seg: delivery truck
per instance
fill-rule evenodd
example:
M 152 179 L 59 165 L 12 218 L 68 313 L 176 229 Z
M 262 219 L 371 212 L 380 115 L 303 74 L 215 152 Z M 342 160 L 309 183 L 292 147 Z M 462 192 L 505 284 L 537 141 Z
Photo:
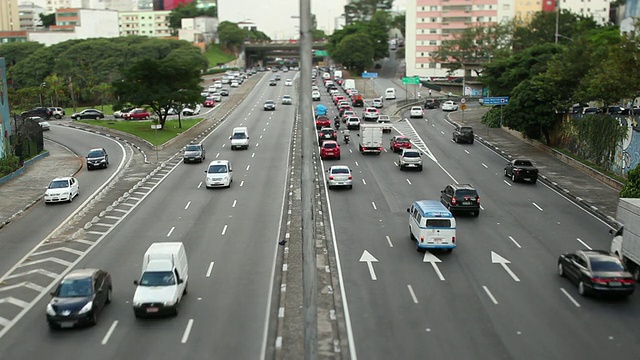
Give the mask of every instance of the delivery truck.
M 611 245 L 611 252 L 615 254 L 622 260 L 634 277 L 637 282 L 640 277 L 640 198 L 620 198 L 619 201 L 616 215 L 617 221 L 621 226 L 616 230 L 611 230 L 610 234 L 614 235 Z
M 361 154 L 371 153 L 379 155 L 382 151 L 383 143 L 383 131 L 384 127 L 379 124 L 360 124 L 359 141 L 359 149 Z

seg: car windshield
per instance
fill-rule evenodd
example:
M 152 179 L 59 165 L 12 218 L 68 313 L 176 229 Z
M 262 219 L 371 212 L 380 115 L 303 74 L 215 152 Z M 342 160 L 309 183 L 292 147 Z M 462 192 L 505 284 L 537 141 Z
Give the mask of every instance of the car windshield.
M 404 157 L 420 157 L 420 154 L 417 152 L 405 152 L 404 155 Z
M 234 139 L 246 139 L 246 134 L 244 133 L 234 133 L 232 137 Z
M 527 160 L 517 160 L 519 161 L 515 161 L 514 165 L 521 166 L 533 166 L 531 162 Z
M 327 149 L 330 148 L 336 148 L 337 146 L 337 144 L 333 143 L 325 143 L 324 142 L 323 147 Z
M 104 154 L 102 150 L 94 150 L 89 152 L 88 157 L 92 158 L 96 157 L 100 157 L 104 156 Z
M 621 263 L 616 261 L 606 260 L 591 260 L 591 267 L 592 271 L 597 272 L 619 272 L 625 270 Z
M 332 174 L 349 174 L 349 169 L 345 168 L 336 168 L 332 169 Z
M 475 197 L 477 196 L 476 192 L 472 190 L 460 189 L 456 192 L 457 197 L 458 196 L 465 197 Z
M 274 103 L 273 101 L 267 101 L 266 100 L 265 105 L 270 105 Z
M 225 165 L 211 165 L 210 167 L 209 165 L 208 173 L 227 173 L 227 166 Z
M 409 139 L 407 138 L 397 138 L 395 141 L 398 143 L 405 143 L 409 142 Z
M 460 132 L 465 133 L 472 133 L 473 131 L 473 129 L 469 127 L 462 127 L 460 130 Z
M 140 286 L 160 286 L 175 285 L 176 283 L 175 277 L 173 273 L 169 271 L 163 272 L 144 272 L 139 282 Z
M 93 290 L 92 287 L 92 278 L 82 278 L 80 279 L 64 279 L 59 286 L 56 292 L 56 296 L 61 298 L 74 297 L 86 297 L 92 295 Z
M 188 151 L 200 151 L 200 146 L 196 145 L 187 145 L 185 150 Z
M 67 188 L 69 187 L 69 183 L 68 180 L 55 180 L 57 181 L 52 181 L 49 185 L 48 189 L 56 189 Z

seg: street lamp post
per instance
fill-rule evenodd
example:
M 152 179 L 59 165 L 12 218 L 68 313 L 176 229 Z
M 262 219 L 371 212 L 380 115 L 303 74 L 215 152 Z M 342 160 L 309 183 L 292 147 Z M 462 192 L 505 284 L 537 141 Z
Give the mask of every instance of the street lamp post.
M 39 97 L 40 101 L 40 105 L 43 106 L 44 106 L 43 101 L 43 90 L 46 86 L 46 82 L 43 82 L 40 86 Z

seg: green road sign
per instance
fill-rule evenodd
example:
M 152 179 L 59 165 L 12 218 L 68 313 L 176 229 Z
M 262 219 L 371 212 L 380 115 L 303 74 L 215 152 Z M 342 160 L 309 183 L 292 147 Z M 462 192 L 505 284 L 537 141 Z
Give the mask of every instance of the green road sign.
M 322 56 L 327 57 L 329 56 L 327 51 L 323 50 L 315 50 L 315 56 Z
M 402 83 L 406 85 L 417 85 L 421 83 L 419 77 L 403 77 L 402 79 Z

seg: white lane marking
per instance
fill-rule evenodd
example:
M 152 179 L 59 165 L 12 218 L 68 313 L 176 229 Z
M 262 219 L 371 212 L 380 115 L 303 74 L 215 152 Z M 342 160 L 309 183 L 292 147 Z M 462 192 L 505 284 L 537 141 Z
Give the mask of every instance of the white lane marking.
M 480 204 L 480 209 L 484 211 L 485 209 L 482 204 L 481 206 Z
M 358 166 L 359 166 L 358 162 L 356 160 L 355 165 Z
M 393 163 L 394 163 L 394 167 L 395 165 L 397 168 L 398 164 L 395 160 Z
M 220 153 L 217 153 L 216 156 L 217 159 L 220 155 Z M 224 145 L 223 146 L 224 148 Z
M 189 207 L 191 203 L 191 201 L 188 201 L 184 209 L 187 210 Z
M 232 208 L 236 208 L 235 207 L 237 203 L 237 200 L 234 200 L 232 206 Z
M 441 134 L 444 135 L 445 135 L 444 131 L 441 131 Z
M 543 209 L 535 203 L 532 203 L 533 205 L 541 211 L 543 211 Z
M 212 261 L 209 265 L 209 266 L 206 273 L 206 277 L 208 278 L 210 277 L 214 267 L 214 262 Z
M 259 143 L 256 143 L 255 147 L 258 147 L 259 145 Z
M 509 181 L 503 180 L 503 181 L 504 183 L 511 187 L 513 185 L 508 182 Z
M 386 239 L 390 247 L 393 247 L 393 244 L 389 236 L 386 236 Z
M 266 128 L 263 128 L 263 132 L 266 132 Z M 267 124 L 268 126 L 268 123 Z
M 377 208 L 375 202 L 371 202 L 372 205 L 375 210 L 377 210 Z
M 567 292 L 564 288 L 560 288 L 560 289 L 569 300 L 577 307 L 581 307 L 581 305 Z
M 488 166 L 486 164 L 482 163 L 482 166 L 486 168 L 488 168 Z
M 175 228 L 175 227 L 176 226 L 172 227 L 166 236 L 169 237 L 170 237 Z
M 255 157 L 255 153 L 252 153 L 251 157 L 254 158 Z
M 182 344 L 186 343 L 189 337 L 193 324 L 194 319 L 189 319 L 185 330 L 182 337 L 181 342 Z
M 406 179 L 407 183 L 410 185 L 412 185 L 411 181 L 408 179 Z
M 241 180 L 240 187 L 242 187 L 244 183 L 244 179 L 242 182 Z
M 352 149 L 349 149 L 349 152 L 352 153 L 353 153 Z
M 464 152 L 468 154 L 470 154 L 468 150 L 465 149 Z
M 250 167 L 250 165 L 247 165 L 246 170 L 248 171 Z
M 203 182 L 200 182 L 197 187 L 198 189 L 202 187 L 201 186 L 203 185 Z
M 509 239 L 519 248 L 521 248 L 520 244 L 511 236 L 508 236 Z
M 417 304 L 419 303 L 417 298 L 411 285 L 407 285 L 408 289 L 414 303 Z
M 228 225 L 225 225 L 222 231 L 221 235 L 225 235 L 226 231 L 227 231 Z
M 589 250 L 592 250 L 592 248 L 579 238 L 577 238 L 578 243 L 579 242 L 585 247 Z
M 115 320 L 112 324 L 103 338 L 101 344 L 103 345 L 107 344 L 108 341 L 115 329 L 118 323 L 118 320 Z
M 363 178 L 362 181 L 365 186 L 366 184 L 366 182 Z
M 496 299 L 487 287 L 487 286 L 482 285 L 484 286 L 482 286 L 488 296 L 495 305 L 498 305 L 498 301 Z
M 258 137 L 261 139 L 262 139 L 263 135 L 262 134 Z

